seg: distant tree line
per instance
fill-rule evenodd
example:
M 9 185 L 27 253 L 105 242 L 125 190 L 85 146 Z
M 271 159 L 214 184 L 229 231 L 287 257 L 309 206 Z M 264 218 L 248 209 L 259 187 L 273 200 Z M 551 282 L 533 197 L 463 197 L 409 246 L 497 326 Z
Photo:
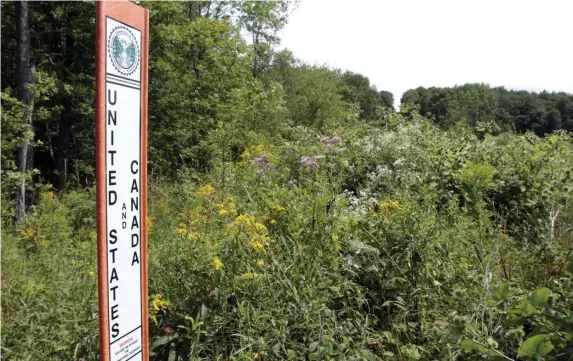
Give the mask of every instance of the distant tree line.
M 544 91 L 540 93 L 511 90 L 500 87 L 493 88 L 485 84 L 466 84 L 461 86 L 449 87 L 432 87 L 428 88 L 420 87 L 406 91 L 401 98 L 401 106 L 418 110 L 421 115 L 431 118 L 439 125 L 446 127 L 458 122 L 462 122 L 473 127 L 489 122 L 493 122 L 499 127 L 500 131 L 512 131 L 519 132 L 532 131 L 541 136 L 562 129 L 569 131 L 573 130 L 573 95 L 562 92 L 550 92 Z

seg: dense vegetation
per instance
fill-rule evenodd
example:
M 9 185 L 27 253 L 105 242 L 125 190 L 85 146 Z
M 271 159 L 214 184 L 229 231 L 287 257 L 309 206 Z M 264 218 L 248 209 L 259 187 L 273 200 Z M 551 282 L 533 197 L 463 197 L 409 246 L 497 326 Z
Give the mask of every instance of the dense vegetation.
M 562 129 L 573 132 L 573 95 L 565 93 L 550 93 L 546 91 L 538 94 L 525 91 L 506 90 L 504 87 L 492 88 L 484 84 L 466 84 L 450 88 L 440 88 L 432 87 L 427 89 L 423 87 L 408 90 L 402 95 L 401 104 L 417 108 L 422 115 L 430 118 L 440 125 L 447 127 L 456 122 L 461 121 L 473 127 L 480 128 L 488 127 L 496 131 L 513 131 L 522 133 L 526 131 L 532 131 L 541 136 Z
M 364 75 L 305 64 L 288 51 L 275 52 L 276 33 L 285 23 L 293 4 L 274 2 L 231 3 L 199 2 L 143 2 L 151 13 L 150 82 L 149 306 L 152 360 L 573 360 L 573 203 L 573 140 L 571 134 L 571 94 L 532 94 L 472 85 L 439 90 L 418 88 L 404 94 L 400 111 L 394 111 L 392 94 L 375 89 Z M 2 3 L 2 360 L 98 360 L 93 116 L 94 84 L 93 53 L 95 5 L 90 2 L 39 2 L 28 4 L 30 61 L 34 83 L 21 88 L 23 63 L 15 57 L 23 47 L 15 23 L 23 13 L 19 3 Z M 17 202 L 22 183 L 25 187 L 26 214 L 17 219 Z M 550 113 L 560 120 L 560 126 L 548 126 Z M 535 122 L 530 102 L 543 111 Z M 20 164 L 23 147 L 30 149 L 24 165 Z

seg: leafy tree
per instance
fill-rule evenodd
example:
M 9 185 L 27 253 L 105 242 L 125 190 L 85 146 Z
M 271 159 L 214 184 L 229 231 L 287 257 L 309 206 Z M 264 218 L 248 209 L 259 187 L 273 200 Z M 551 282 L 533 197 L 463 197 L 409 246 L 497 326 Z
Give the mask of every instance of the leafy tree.
M 280 83 L 284 89 L 288 117 L 297 125 L 303 125 L 315 127 L 319 129 L 325 129 L 330 126 L 344 122 L 347 116 L 348 103 L 344 101 L 340 93 L 343 85 L 337 72 L 324 67 L 306 65 L 295 60 L 291 53 L 287 51 L 276 54 L 270 74 L 272 79 Z
M 44 109 L 41 118 L 34 122 L 35 137 L 37 141 L 34 146 L 34 163 L 38 165 L 40 176 L 36 180 L 51 182 L 58 189 L 63 189 L 68 179 L 68 174 L 74 174 L 77 185 L 81 179 L 93 179 L 93 104 L 95 84 L 94 79 L 94 50 L 95 29 L 93 25 L 95 18 L 95 4 L 87 2 L 33 2 L 29 4 L 30 36 L 30 57 L 37 74 L 42 73 L 42 83 L 34 87 L 34 92 L 40 92 L 44 96 L 35 96 L 34 107 Z M 2 88 L 15 87 L 16 79 L 10 69 L 14 63 L 14 57 L 10 58 L 6 53 L 12 54 L 14 43 L 2 41 L 2 58 Z M 3 4 L 3 29 L 8 35 L 15 27 L 14 20 L 4 16 L 11 11 L 11 4 Z M 52 85 L 56 86 L 57 93 L 53 93 Z M 35 112 L 36 119 L 41 116 Z
M 376 107 L 382 103 L 382 100 L 376 89 L 372 87 L 368 78 L 360 74 L 354 73 L 348 71 L 343 74 L 342 79 L 343 83 L 347 86 L 342 92 L 344 99 L 349 102 L 359 104 L 361 111 L 360 118 L 364 120 L 372 120 L 376 118 Z
M 380 97 L 380 101 L 382 106 L 394 110 L 394 97 L 392 93 L 388 91 L 380 91 L 379 93 Z
M 240 27 L 245 29 L 251 36 L 251 42 L 253 49 L 253 61 L 251 70 L 253 77 L 257 77 L 267 70 L 270 64 L 272 56 L 272 48 L 280 42 L 277 32 L 285 26 L 287 22 L 288 12 L 292 2 L 286 1 L 266 1 L 245 1 L 240 3 L 239 8 L 240 14 L 238 17 L 238 23 Z
M 174 20 L 160 16 L 150 16 L 150 89 L 149 93 L 150 145 L 150 166 L 153 171 L 160 169 L 166 171 L 178 169 L 182 165 L 193 166 L 202 170 L 207 164 L 206 156 L 199 144 L 216 125 L 221 116 L 221 107 L 229 101 L 234 89 L 241 88 L 252 79 L 249 67 L 248 50 L 239 35 L 238 29 L 227 21 L 198 18 L 192 21 L 181 15 L 178 3 L 157 3 L 148 4 L 152 13 L 171 12 L 175 15 Z
M 454 87 L 452 96 L 447 106 L 447 114 L 445 117 L 454 122 L 461 120 L 473 126 L 478 122 L 485 122 L 495 120 L 496 112 L 498 108 L 498 97 L 494 90 L 483 84 L 467 84 L 459 87 Z
M 421 102 L 423 93 L 427 90 L 423 87 L 419 87 L 415 89 L 410 89 L 404 92 L 401 97 L 400 101 L 401 105 L 405 105 L 407 104 L 411 106 L 421 105 Z

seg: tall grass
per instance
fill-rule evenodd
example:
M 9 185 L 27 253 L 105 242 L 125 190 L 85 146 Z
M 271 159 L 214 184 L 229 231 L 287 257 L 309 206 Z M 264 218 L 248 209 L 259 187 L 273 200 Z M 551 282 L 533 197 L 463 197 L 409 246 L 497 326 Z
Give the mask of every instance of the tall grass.
M 571 302 L 571 265 L 573 208 L 571 204 L 573 151 L 569 134 L 555 134 L 542 139 L 529 135 L 484 136 L 481 140 L 469 133 L 443 132 L 422 119 L 412 123 L 397 123 L 384 130 L 363 125 L 333 129 L 326 135 L 301 127 L 287 129 L 281 138 L 269 139 L 253 134 L 238 160 L 214 159 L 214 167 L 205 175 L 182 172 L 176 180 L 151 180 L 149 205 L 150 323 L 153 360 L 408 360 L 533 359 L 541 357 L 524 351 L 544 326 L 553 348 L 542 356 L 552 360 L 571 346 L 566 311 Z M 18 227 L 3 219 L 2 242 L 2 360 L 98 360 L 94 191 L 90 189 L 69 192 L 59 198 L 45 191 L 36 208 Z M 543 286 L 551 290 L 546 303 L 534 303 L 528 293 Z M 514 311 L 523 302 L 531 304 L 535 312 Z

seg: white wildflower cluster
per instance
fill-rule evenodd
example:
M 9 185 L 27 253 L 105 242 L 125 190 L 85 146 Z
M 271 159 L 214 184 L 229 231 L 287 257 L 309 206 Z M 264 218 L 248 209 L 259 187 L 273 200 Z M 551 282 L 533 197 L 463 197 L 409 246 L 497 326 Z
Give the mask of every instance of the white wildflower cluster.
M 384 165 L 378 165 L 375 170 L 367 175 L 368 179 L 371 183 L 377 183 L 384 180 L 394 172 L 388 167 Z
M 369 189 L 363 191 L 359 191 L 357 195 L 350 191 L 346 190 L 335 197 L 334 204 L 341 206 L 336 208 L 338 217 L 347 218 L 358 219 L 366 216 L 371 205 L 379 201 L 372 195 Z

